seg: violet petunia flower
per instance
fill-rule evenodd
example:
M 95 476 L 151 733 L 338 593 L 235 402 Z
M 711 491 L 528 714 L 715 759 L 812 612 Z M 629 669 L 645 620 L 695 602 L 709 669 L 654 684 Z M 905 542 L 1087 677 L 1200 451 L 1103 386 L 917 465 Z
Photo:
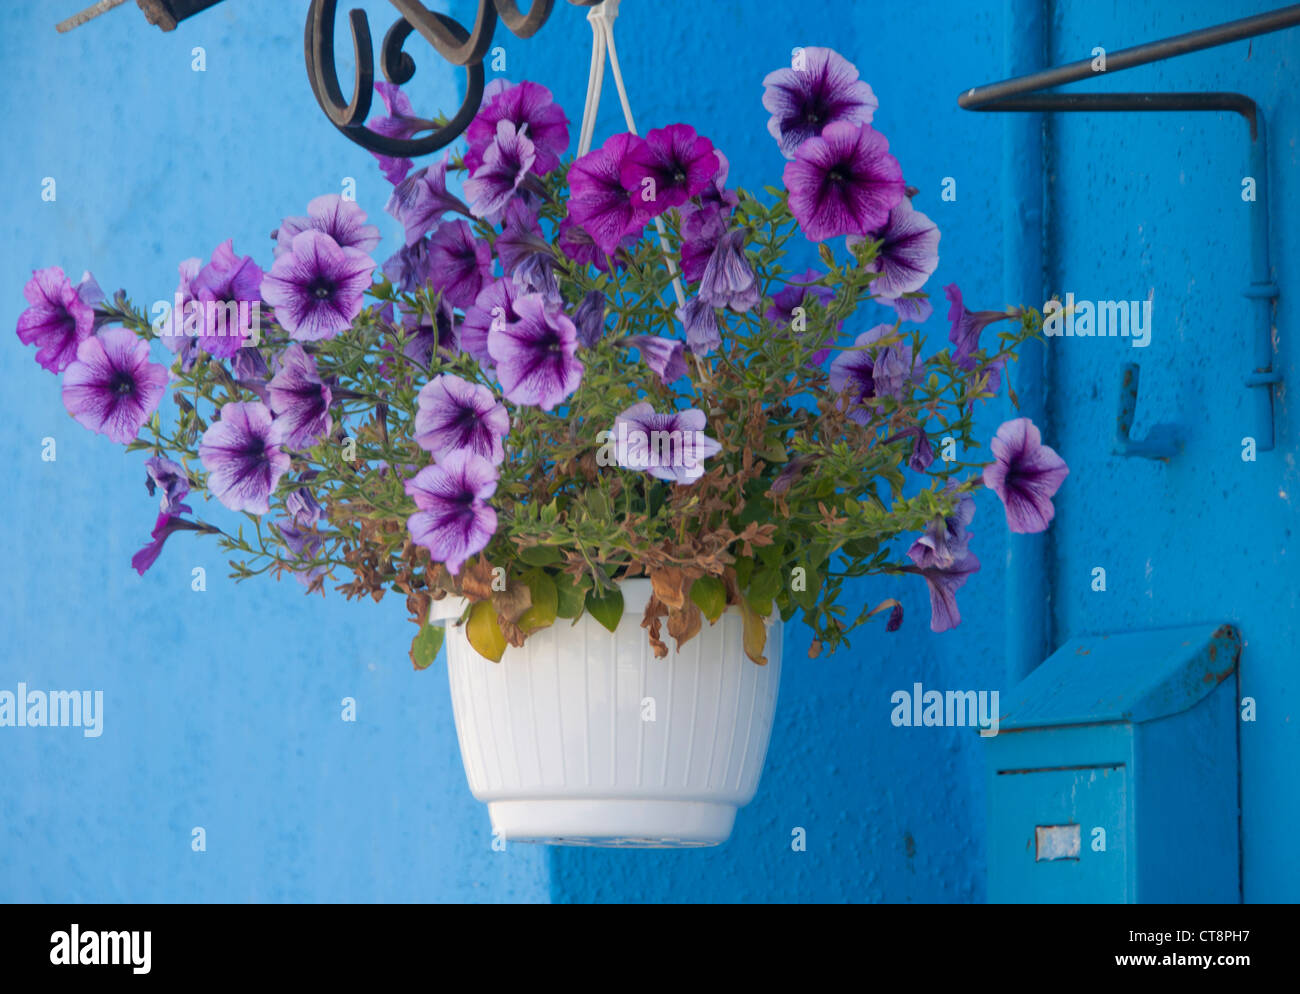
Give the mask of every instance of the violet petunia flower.
M 536 150 L 534 144 L 524 131 L 517 128 L 510 120 L 498 121 L 495 138 L 483 152 L 482 163 L 464 183 L 464 191 L 469 200 L 472 213 L 477 217 L 487 218 L 495 224 L 536 162 Z
M 532 168 L 539 175 L 545 175 L 557 167 L 569 144 L 568 121 L 561 107 L 553 101 L 551 90 L 529 80 L 516 85 L 503 84 L 496 92 L 485 91 L 482 105 L 465 132 L 468 148 L 464 157 L 465 165 L 472 175 L 484 163 L 487 150 L 498 134 L 498 124 L 504 120 L 527 134 L 535 147 L 536 158 Z
M 953 358 L 958 366 L 968 371 L 974 370 L 978 364 L 973 355 L 979 348 L 979 340 L 983 330 L 990 324 L 1015 317 L 1017 312 L 982 311 L 972 312 L 964 306 L 962 292 L 956 284 L 950 284 L 945 289 L 945 294 L 950 303 L 948 318 L 951 323 L 949 338 L 954 347 Z
M 535 212 L 518 197 L 507 203 L 502 220 L 502 231 L 493 242 L 493 249 L 500 260 L 505 275 L 512 275 L 516 267 L 534 256 L 551 256 L 551 245 L 544 237 Z
M 56 373 L 62 372 L 76 359 L 79 345 L 93 334 L 95 319 L 93 306 L 85 301 L 59 266 L 34 271 L 31 280 L 24 286 L 23 293 L 29 305 L 20 315 L 16 329 L 19 339 L 26 345 L 37 344 L 36 360 L 43 368 Z M 82 284 L 90 277 L 87 272 Z
M 234 253 L 232 240 L 228 239 L 216 248 L 209 263 L 201 268 L 191 283 L 191 290 L 197 303 L 203 308 L 202 330 L 198 339 L 198 347 L 216 358 L 232 358 L 248 338 L 255 319 L 260 323 L 260 317 L 252 312 L 260 306 L 263 271 L 250 256 L 239 257 Z
M 719 242 L 728 229 L 728 213 L 716 208 L 702 208 L 685 215 L 681 229 L 682 238 L 680 251 L 682 272 L 686 279 L 693 282 L 700 280 Z
M 908 550 L 908 555 L 918 567 L 948 569 L 965 558 L 969 550 L 970 533 L 968 529 L 976 510 L 974 500 L 969 493 L 958 494 L 954 483 L 948 481 L 943 491 L 947 496 L 957 496 L 957 505 L 949 515 L 938 517 L 928 524 L 922 534 Z
M 783 176 L 789 195 L 789 206 L 808 240 L 818 242 L 841 235 L 866 235 L 884 225 L 890 213 L 906 196 L 900 163 L 889 153 L 887 138 L 865 124 L 834 123 L 825 128 L 821 135 L 809 138 L 800 145 L 793 161 L 787 163 Z
M 276 233 L 275 258 L 291 251 L 294 236 L 306 230 L 318 230 L 328 235 L 341 247 L 350 247 L 369 254 L 380 242 L 382 237 L 378 227 L 366 223 L 367 215 L 356 203 L 337 194 L 328 194 L 314 198 L 308 205 L 306 217 L 286 217 Z
M 375 90 L 379 93 L 388 113 L 367 122 L 367 127 L 378 134 L 399 139 L 409 139 L 422 130 L 427 130 L 427 123 L 417 116 L 408 96 L 395 84 L 382 81 L 374 84 Z M 378 161 L 382 172 L 389 182 L 396 186 L 406 177 L 413 165 L 412 159 L 400 157 L 394 157 L 378 153 L 372 153 Z
M 489 459 L 495 466 L 504 460 L 503 438 L 509 433 L 510 421 L 507 411 L 487 386 L 471 383 L 451 374 L 443 374 L 433 379 L 421 389 L 418 399 L 418 409 L 415 419 L 415 442 L 440 461 L 448 454 L 460 450 L 468 450 Z
M 297 343 L 293 343 L 280 355 L 280 369 L 269 384 L 269 406 L 275 417 L 271 438 L 274 443 L 293 449 L 303 449 L 327 438 L 333 425 L 329 409 L 333 398 L 330 387 L 320 379 L 315 360 Z
M 1051 498 L 1055 495 L 1069 472 L 1066 462 L 1051 448 L 1042 444 L 1040 431 L 1027 417 L 1006 421 L 998 429 L 990 445 L 996 460 L 984 467 L 983 484 L 996 492 L 1004 505 L 1009 529 L 1013 532 L 1022 534 L 1043 532 L 1056 514 Z
M 722 344 L 715 308 L 696 295 L 686 301 L 685 305 L 677 308 L 676 313 L 685 330 L 687 346 L 695 356 L 705 357 L 713 353 Z
M 560 223 L 556 237 L 556 244 L 564 255 L 570 260 L 579 264 L 592 266 L 602 272 L 609 272 L 609 259 L 612 258 L 616 268 L 622 269 L 626 268 L 625 249 L 631 249 L 636 243 L 637 235 L 631 234 L 625 236 L 612 256 L 606 255 L 587 232 L 570 217 L 566 217 Z
M 290 456 L 272 441 L 272 412 L 261 402 L 230 402 L 222 407 L 219 420 L 210 426 L 200 440 L 199 456 L 208 473 L 207 488 L 224 505 L 232 510 L 263 514 L 269 510 L 269 497 L 290 466 Z
M 879 298 L 892 299 L 921 289 L 937 267 L 939 261 L 938 248 L 940 233 L 937 226 L 927 216 L 911 207 L 910 201 L 905 196 L 890 212 L 886 226 L 869 237 L 883 241 L 873 260 L 864 268 L 879 274 L 870 284 L 871 292 Z
M 924 296 L 901 296 L 903 297 L 881 299 L 877 302 L 893 309 L 899 320 L 920 324 L 928 320 L 933 312 L 933 306 L 928 298 Z
M 642 359 L 658 376 L 662 384 L 668 386 L 687 374 L 687 365 L 683 354 L 685 342 L 661 336 L 641 335 L 625 337 L 621 344 L 635 348 L 639 351 Z
M 571 320 L 557 309 L 551 307 L 540 294 L 528 294 L 515 299 L 513 308 L 519 318 L 516 322 L 494 321 L 489 330 L 487 345 L 506 399 L 513 403 L 538 406 L 548 411 L 573 393 L 581 382 L 584 365 L 575 356 L 577 345 L 577 331 Z
M 788 284 L 772 296 L 772 304 L 763 316 L 770 322 L 791 329 L 796 335 L 806 330 L 807 307 L 809 299 L 815 300 L 824 308 L 829 306 L 835 295 L 831 288 L 814 284 L 825 275 L 812 269 L 785 278 Z M 820 365 L 830 353 L 830 348 L 822 348 L 812 353 L 808 360 L 811 365 Z M 802 308 L 802 322 L 797 319 L 801 316 L 795 312 Z M 836 323 L 837 332 L 842 326 L 843 321 Z
M 262 297 L 274 307 L 276 320 L 294 339 L 311 341 L 331 338 L 348 327 L 362 310 L 364 291 L 370 287 L 375 264 L 369 255 L 354 248 L 340 247 L 330 236 L 315 230 L 307 230 L 294 237 L 291 251 L 277 259 L 261 284 Z
M 467 559 L 487 546 L 497 527 L 497 514 L 487 501 L 495 491 L 498 479 L 498 468 L 489 460 L 467 448 L 448 453 L 439 463 L 424 468 L 405 482 L 405 490 L 419 509 L 407 519 L 408 530 L 413 541 L 427 549 L 434 561 L 443 563 L 452 574 L 458 574 Z
M 746 312 L 760 303 L 761 295 L 754 271 L 744 251 L 744 232 L 738 228 L 721 235 L 700 278 L 698 294 L 706 303 L 716 307 L 726 306 L 737 312 Z
M 895 334 L 895 329 L 889 325 L 878 325 L 856 337 L 853 349 L 842 351 L 831 363 L 829 381 L 831 389 L 848 395 L 850 403 L 848 418 L 860 424 L 869 424 L 872 415 L 863 405 L 873 397 L 891 395 L 900 399 L 905 387 L 912 381 L 913 373 L 911 346 L 905 343 L 898 343 L 880 348 L 871 348 L 881 339 Z
M 967 581 L 969 575 L 980 570 L 980 563 L 975 555 L 967 551 L 964 556 L 945 567 L 929 566 L 925 567 L 919 566 L 909 567 L 906 571 L 916 573 L 925 579 L 929 591 L 931 608 L 931 630 L 937 633 L 949 630 L 960 624 L 961 619 L 956 600 L 956 591 Z
M 402 350 L 404 356 L 424 367 L 430 366 L 435 350 L 453 358 L 461 349 L 459 329 L 456 324 L 455 313 L 449 301 L 441 297 L 434 315 L 410 313 L 404 314 L 402 320 L 403 329 L 408 336 Z
M 459 220 L 440 225 L 429 241 L 428 255 L 430 285 L 454 305 L 463 309 L 473 304 L 478 294 L 486 283 L 491 280 L 491 252 L 487 244 L 475 236 L 467 221 Z
M 514 302 L 520 295 L 510 279 L 496 279 L 484 286 L 471 306 L 465 309 L 465 316 L 460 327 L 459 338 L 460 348 L 486 367 L 492 365 L 492 358 L 488 348 L 488 338 L 491 328 L 496 324 L 508 324 L 520 320 L 514 309 Z
M 650 131 L 642 143 L 634 145 L 620 167 L 620 177 L 623 185 L 631 194 L 635 204 L 653 217 L 704 192 L 710 185 L 719 168 L 718 158 L 711 142 L 686 124 L 676 124 L 668 127 Z
M 644 144 L 644 140 L 629 133 L 620 133 L 612 136 L 600 147 L 577 159 L 570 168 L 568 177 L 570 186 L 569 216 L 588 233 L 602 252 L 612 254 L 627 235 L 638 235 L 651 215 L 623 184 L 620 177 L 624 167 Z
M 448 192 L 446 185 L 446 172 L 450 157 L 445 154 L 442 159 L 409 175 L 396 186 L 385 207 L 386 212 L 403 224 L 406 244 L 410 246 L 426 234 L 440 226 L 444 214 L 450 212 L 472 217 L 469 207 L 459 198 Z
M 704 474 L 703 461 L 721 451 L 721 443 L 703 434 L 707 424 L 705 413 L 697 409 L 689 409 L 661 414 L 655 412 L 649 403 L 643 402 L 631 406 L 616 417 L 613 432 L 616 463 L 625 468 L 647 472 L 653 477 L 681 485 L 692 483 Z
M 203 330 L 204 318 L 202 307 L 195 303 L 194 283 L 204 264 L 201 259 L 194 257 L 182 261 L 178 267 L 180 281 L 175 295 L 179 302 L 178 306 L 169 311 L 165 323 L 153 325 L 158 338 L 168 350 L 181 356 L 182 370 L 189 371 L 197 357 L 198 337 Z
M 587 348 L 593 348 L 603 335 L 605 330 L 606 295 L 597 289 L 586 293 L 574 312 L 573 319 L 580 346 Z
M 77 348 L 76 357 L 66 368 L 63 379 L 62 396 L 65 407 L 75 420 L 88 429 L 107 436 L 116 443 L 125 444 L 135 439 L 140 429 L 160 405 L 168 380 L 167 367 L 149 361 L 149 345 L 128 329 L 108 326 L 92 337 L 83 340 Z
M 870 86 L 859 78 L 858 69 L 833 50 L 819 47 L 797 49 L 794 66 L 769 73 L 763 80 L 765 90 L 762 103 L 772 116 L 767 126 L 785 158 L 792 158 L 805 141 L 821 134 L 828 125 L 838 122 L 854 125 L 871 123 L 878 102 Z
M 161 488 L 163 495 L 160 501 L 160 511 L 164 514 L 172 515 L 181 513 L 184 498 L 190 491 L 190 482 L 184 467 L 177 463 L 160 455 L 155 455 L 146 461 L 146 487 L 151 497 Z
M 131 565 L 141 577 L 158 559 L 168 538 L 179 530 L 202 530 L 202 526 L 190 521 L 185 520 L 180 516 L 193 510 L 187 505 L 179 504 L 172 512 L 164 511 L 159 514 L 151 533 L 151 541 L 134 555 L 131 560 Z
M 562 297 L 552 258 L 548 255 L 534 254 L 527 257 L 516 266 L 511 276 L 511 280 L 519 290 L 520 294 L 539 293 L 553 302 L 562 303 Z
M 428 281 L 429 273 L 428 247 L 431 240 L 427 237 L 422 237 L 413 243 L 400 248 L 383 263 L 382 270 L 384 275 L 399 292 L 407 293 L 416 291 Z

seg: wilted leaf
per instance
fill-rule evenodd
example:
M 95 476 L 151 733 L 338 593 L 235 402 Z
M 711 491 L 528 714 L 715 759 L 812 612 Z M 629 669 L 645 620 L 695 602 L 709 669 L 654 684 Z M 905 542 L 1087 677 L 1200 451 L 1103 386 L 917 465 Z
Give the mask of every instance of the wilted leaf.
M 742 613 L 743 625 L 743 642 L 746 655 L 754 662 L 760 665 L 765 665 L 767 660 L 763 653 L 767 636 L 766 629 L 762 616 L 749 604 L 748 600 L 742 597 L 739 605 Z
M 680 652 L 683 644 L 698 634 L 702 626 L 702 614 L 700 608 L 692 601 L 687 601 L 683 608 L 675 611 L 669 610 L 667 629 L 669 636 L 675 638 L 677 651 Z
M 687 580 L 681 568 L 674 566 L 667 566 L 650 571 L 650 578 L 655 597 L 670 610 L 676 610 L 682 608 L 686 601 L 686 587 Z
M 466 631 L 469 642 L 480 655 L 494 662 L 500 662 L 505 650 L 507 643 L 497 619 L 497 611 L 490 600 L 482 600 L 472 605 L 466 627 Z
M 477 558 L 465 567 L 460 577 L 460 588 L 466 597 L 472 600 L 484 600 L 492 595 L 492 569 L 482 558 Z

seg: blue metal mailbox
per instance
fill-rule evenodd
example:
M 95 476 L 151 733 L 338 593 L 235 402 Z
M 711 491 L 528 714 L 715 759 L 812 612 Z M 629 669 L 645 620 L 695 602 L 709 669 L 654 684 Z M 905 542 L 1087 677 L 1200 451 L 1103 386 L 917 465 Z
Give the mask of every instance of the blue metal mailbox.
M 1231 626 L 1194 626 L 1074 639 L 1063 646 L 1010 692 L 995 735 L 987 737 L 989 902 L 1054 903 L 1240 902 L 1237 680 L 1241 641 Z

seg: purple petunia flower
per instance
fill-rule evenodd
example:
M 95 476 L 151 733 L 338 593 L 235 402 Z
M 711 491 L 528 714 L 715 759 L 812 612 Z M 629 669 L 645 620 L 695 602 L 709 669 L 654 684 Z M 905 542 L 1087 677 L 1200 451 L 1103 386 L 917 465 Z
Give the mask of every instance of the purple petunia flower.
M 622 185 L 631 193 L 634 203 L 651 216 L 659 215 L 670 208 L 679 206 L 705 191 L 718 171 L 719 163 L 712 143 L 686 124 L 677 124 L 650 131 L 642 142 L 633 146 L 619 169 Z
M 797 321 L 796 309 L 801 309 L 806 323 L 807 304 L 810 297 L 824 308 L 829 306 L 835 295 L 831 288 L 813 285 L 825 275 L 812 269 L 787 277 L 787 286 L 772 296 L 772 304 L 764 315 L 768 321 L 789 328 L 798 334 L 806 330 L 806 324 Z M 820 365 L 830 353 L 829 347 L 814 351 L 808 360 L 811 365 Z M 842 326 L 843 321 L 836 323 L 837 332 Z
M 687 346 L 695 356 L 707 357 L 721 345 L 721 338 L 715 309 L 697 295 L 686 301 L 685 306 L 679 306 L 676 312 L 678 319 L 682 321 L 685 330 Z
M 879 325 L 857 336 L 852 350 L 844 350 L 831 362 L 829 382 L 833 390 L 847 394 L 850 400 L 849 419 L 861 424 L 869 424 L 872 414 L 862 406 L 873 397 L 891 395 L 900 398 L 905 386 L 913 380 L 911 345 L 900 343 L 877 349 L 869 348 L 881 339 L 894 334 L 896 329 L 888 325 Z
M 687 374 L 687 366 L 684 357 L 684 342 L 660 336 L 641 335 L 625 337 L 621 344 L 638 349 L 642 359 L 659 377 L 666 387 Z
M 544 238 L 536 214 L 520 198 L 511 199 L 505 209 L 501 232 L 494 241 L 493 248 L 502 265 L 505 275 L 510 276 L 518 265 L 530 257 L 539 255 L 549 257 L 551 253 L 550 243 Z
M 485 548 L 496 530 L 498 516 L 487 500 L 495 491 L 498 479 L 498 468 L 489 460 L 467 448 L 448 453 L 438 464 L 426 467 L 405 483 L 405 491 L 413 498 L 418 510 L 408 518 L 408 530 L 413 541 L 427 549 L 434 560 L 443 563 L 452 574 L 458 574 L 466 559 Z
M 374 84 L 375 90 L 379 93 L 388 113 L 367 122 L 367 127 L 378 134 L 399 139 L 410 139 L 419 131 L 427 129 L 427 123 L 417 116 L 408 96 L 395 84 L 382 81 Z M 378 153 L 372 153 L 378 161 L 382 172 L 389 182 L 396 185 L 405 178 L 413 164 L 409 158 L 393 157 Z
M 604 323 L 606 304 L 605 294 L 597 289 L 586 293 L 573 314 L 573 320 L 580 345 L 586 348 L 593 348 L 606 331 Z
M 190 289 L 199 305 L 203 307 L 203 322 L 197 345 L 209 355 L 220 358 L 230 358 L 236 354 L 249 336 L 254 320 L 261 321 L 253 311 L 260 306 L 263 271 L 250 256 L 238 257 L 233 250 L 232 240 L 228 239 L 216 248 L 209 263 L 201 268 L 192 281 Z
M 461 220 L 440 225 L 429 241 L 429 283 L 455 306 L 463 309 L 471 305 L 485 284 L 491 280 L 491 252 L 486 243 L 475 237 L 469 224 Z
M 384 210 L 403 224 L 406 244 L 411 245 L 429 232 L 438 228 L 444 214 L 450 211 L 469 217 L 473 216 L 467 205 L 459 198 L 447 191 L 446 178 L 449 156 L 445 155 L 440 161 L 416 171 L 399 183 L 394 189 Z
M 434 315 L 410 313 L 404 314 L 402 321 L 403 329 L 409 337 L 402 349 L 403 355 L 422 366 L 428 367 L 436 350 L 449 357 L 454 357 L 461 349 L 459 332 L 455 320 L 455 313 L 449 301 L 442 297 Z
M 309 229 L 294 237 L 292 251 L 277 259 L 261 284 L 262 297 L 274 307 L 277 321 L 296 340 L 316 340 L 327 339 L 348 328 L 362 309 L 364 292 L 370 285 L 375 264 L 370 256 L 356 249 L 338 246 L 329 235 Z
M 973 312 L 964 307 L 961 289 L 955 284 L 951 284 L 944 288 L 950 304 L 948 316 L 951 325 L 949 340 L 954 345 L 953 358 L 958 366 L 969 371 L 974 370 L 978 364 L 972 357 L 979 347 L 979 339 L 985 327 L 992 323 L 1013 318 L 1014 312 L 985 311 Z
M 928 320 L 933 312 L 933 307 L 929 299 L 923 296 L 904 296 L 896 298 L 879 299 L 878 303 L 888 306 L 894 310 L 899 320 L 920 324 Z
M 631 406 L 616 417 L 614 427 L 615 460 L 621 467 L 647 472 L 656 478 L 679 484 L 689 484 L 700 478 L 704 472 L 703 461 L 721 451 L 720 443 L 704 434 L 707 423 L 705 413 L 695 408 L 661 414 L 655 412 L 649 403 L 642 402 Z
M 905 186 L 900 165 L 888 151 L 888 140 L 868 125 L 834 123 L 825 128 L 821 135 L 809 138 L 800 145 L 793 161 L 787 163 L 783 174 L 790 208 L 808 239 L 817 242 L 841 235 L 865 235 L 885 224 L 891 210 L 905 198 Z
M 947 569 L 965 558 L 969 550 L 970 535 L 968 529 L 975 513 L 975 500 L 967 493 L 957 494 L 956 485 L 950 481 L 946 484 L 943 492 L 950 496 L 958 496 L 957 504 L 951 514 L 934 519 L 909 549 L 908 555 L 918 567 Z
M 527 257 L 516 266 L 510 278 L 521 294 L 538 293 L 558 304 L 562 302 L 562 296 L 560 291 L 553 261 L 548 255 L 533 254 Z
M 72 284 L 59 266 L 33 271 L 33 277 L 24 287 L 23 293 L 30 306 L 23 311 L 18 320 L 17 335 L 24 345 L 37 344 L 36 360 L 43 368 L 56 373 L 63 372 L 76 358 L 79 345 L 93 334 L 95 318 L 93 307 Z M 88 272 L 82 279 L 82 286 L 89 288 L 94 282 Z
M 575 356 L 577 345 L 577 331 L 571 320 L 557 309 L 553 309 L 539 293 L 520 296 L 512 305 L 519 319 L 513 322 L 493 322 L 488 333 L 488 351 L 496 365 L 496 373 L 506 398 L 513 403 L 534 405 L 549 411 L 575 391 L 581 381 L 584 366 Z
M 495 223 L 536 162 L 536 150 L 534 144 L 524 131 L 519 129 L 509 120 L 500 120 L 497 125 L 496 136 L 483 152 L 482 163 L 464 183 L 464 191 L 469 199 L 472 213 L 477 217 L 485 217 Z
M 1044 532 L 1056 513 L 1051 499 L 1069 473 L 1066 463 L 1052 448 L 1042 444 L 1039 429 L 1026 417 L 1008 421 L 1001 425 L 990 445 L 996 460 L 984 467 L 983 484 L 997 493 L 1004 505 L 1009 529 L 1016 534 Z
M 202 526 L 179 517 L 184 513 L 190 513 L 192 509 L 187 505 L 181 504 L 172 512 L 164 511 L 159 514 L 151 533 L 151 541 L 132 557 L 131 564 L 141 577 L 158 559 L 168 538 L 178 530 L 202 530 Z
M 186 470 L 179 464 L 158 454 L 146 461 L 146 486 L 151 497 L 161 488 L 163 493 L 160 503 L 161 513 L 169 515 L 179 514 L 184 507 L 183 499 L 190 491 L 190 483 Z
M 269 384 L 270 408 L 275 417 L 271 438 L 274 443 L 296 449 L 308 447 L 328 437 L 333 423 L 328 410 L 333 398 L 330 388 L 319 376 L 315 360 L 297 343 L 293 343 L 280 355 L 280 369 Z
M 488 348 L 488 336 L 491 328 L 496 324 L 508 324 L 520 320 L 514 309 L 514 303 L 519 294 L 511 279 L 496 279 L 484 286 L 471 306 L 466 309 L 459 336 L 460 348 L 484 366 L 492 366 L 492 358 Z
M 833 50 L 817 47 L 808 47 L 796 51 L 795 66 L 770 72 L 762 81 L 765 88 L 762 104 L 772 114 L 767 127 L 786 158 L 793 158 L 805 141 L 821 134 L 828 125 L 838 122 L 854 125 L 870 123 L 879 104 L 870 86 L 859 78 L 858 69 Z
M 274 253 L 277 258 L 291 250 L 294 237 L 305 230 L 318 230 L 328 235 L 341 247 L 350 247 L 369 254 L 381 241 L 381 233 L 376 226 L 366 223 L 367 214 L 353 201 L 347 200 L 337 194 L 327 194 L 315 198 L 309 203 L 307 217 L 286 217 L 276 233 Z
M 626 268 L 625 251 L 635 245 L 637 235 L 626 235 L 612 256 L 608 256 L 600 249 L 587 231 L 573 221 L 572 217 L 566 217 L 560 223 L 556 238 L 556 244 L 567 258 L 579 264 L 592 266 L 602 272 L 609 272 L 609 258 L 613 259 L 616 268 L 622 269 Z
M 420 288 L 428 281 L 429 271 L 428 251 L 430 238 L 424 237 L 409 245 L 405 245 L 399 249 L 383 263 L 382 270 L 384 275 L 399 292 L 412 292 Z
M 956 591 L 967 581 L 969 575 L 980 570 L 980 563 L 975 555 L 967 551 L 964 556 L 945 567 L 930 566 L 926 567 L 918 566 L 908 568 L 908 572 L 915 572 L 925 579 L 929 591 L 931 607 L 931 630 L 937 633 L 951 629 L 960 624 L 960 614 L 956 601 Z
M 159 339 L 168 350 L 181 355 L 183 370 L 188 371 L 197 357 L 198 337 L 203 330 L 204 320 L 201 306 L 195 304 L 194 283 L 204 264 L 201 259 L 194 257 L 182 261 L 178 267 L 180 281 L 175 294 L 176 304 L 162 324 L 155 322 L 154 329 Z
M 269 497 L 290 466 L 291 458 L 272 441 L 272 413 L 261 402 L 230 402 L 222 407 L 219 420 L 210 426 L 200 440 L 199 456 L 208 473 L 207 488 L 222 504 L 233 510 L 264 514 L 269 510 Z
M 744 232 L 738 228 L 721 235 L 701 275 L 698 293 L 702 300 L 714 307 L 726 306 L 737 312 L 749 311 L 759 303 L 761 296 L 755 273 L 744 251 Z
M 168 381 L 168 372 L 165 366 L 149 362 L 149 346 L 126 328 L 110 327 L 79 343 L 74 361 L 65 368 L 61 395 L 66 409 L 80 424 L 121 444 L 132 441 L 160 404 Z
M 865 268 L 880 275 L 870 283 L 871 292 L 879 298 L 892 299 L 921 289 L 937 267 L 940 233 L 936 225 L 924 214 L 912 208 L 909 200 L 905 196 L 890 212 L 888 222 L 882 230 L 872 233 L 871 239 L 881 239 L 882 243 L 876 256 Z
M 626 236 L 639 234 L 651 215 L 623 184 L 620 177 L 624 167 L 645 143 L 643 139 L 629 133 L 612 135 L 599 149 L 593 150 L 575 161 L 569 171 L 570 196 L 568 216 L 588 233 L 602 252 L 612 254 Z
M 489 459 L 495 466 L 504 460 L 503 438 L 509 433 L 510 421 L 506 410 L 487 386 L 468 382 L 451 374 L 443 374 L 433 379 L 420 390 L 415 421 L 415 441 L 439 460 L 448 454 L 460 450 L 469 450 Z
M 464 157 L 465 167 L 473 174 L 483 164 L 489 146 L 497 136 L 499 123 L 505 120 L 521 131 L 525 130 L 535 147 L 536 159 L 532 169 L 539 175 L 545 175 L 557 167 L 569 144 L 568 121 L 561 107 L 555 103 L 550 90 L 535 82 L 525 81 L 517 85 L 504 84 L 493 94 L 491 85 L 484 95 L 483 104 L 464 133 L 469 145 Z
M 728 213 L 716 208 L 702 208 L 685 215 L 682 225 L 681 264 L 683 275 L 691 282 L 700 280 L 720 240 L 728 228 Z

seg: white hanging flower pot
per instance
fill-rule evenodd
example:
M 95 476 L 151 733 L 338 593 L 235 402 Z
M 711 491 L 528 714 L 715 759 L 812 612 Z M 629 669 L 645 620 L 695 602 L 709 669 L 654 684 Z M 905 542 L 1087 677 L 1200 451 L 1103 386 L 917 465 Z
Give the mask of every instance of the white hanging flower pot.
M 714 625 L 707 624 L 677 652 L 670 638 L 668 657 L 656 659 L 640 621 L 651 594 L 649 579 L 623 581 L 624 615 L 612 634 L 586 613 L 573 624 L 564 620 L 530 636 L 522 648 L 508 647 L 499 664 L 483 658 L 471 645 L 459 620 L 466 603 L 456 597 L 434 602 L 431 621 L 448 621 L 446 644 L 450 687 L 459 743 L 470 789 L 488 808 L 494 832 L 509 840 L 571 845 L 673 847 L 717 845 L 730 836 L 737 809 L 753 799 L 765 761 L 776 704 L 782 657 L 781 623 L 775 615 L 767 622 L 766 665 L 757 665 L 744 655 L 742 613 L 730 606 Z

